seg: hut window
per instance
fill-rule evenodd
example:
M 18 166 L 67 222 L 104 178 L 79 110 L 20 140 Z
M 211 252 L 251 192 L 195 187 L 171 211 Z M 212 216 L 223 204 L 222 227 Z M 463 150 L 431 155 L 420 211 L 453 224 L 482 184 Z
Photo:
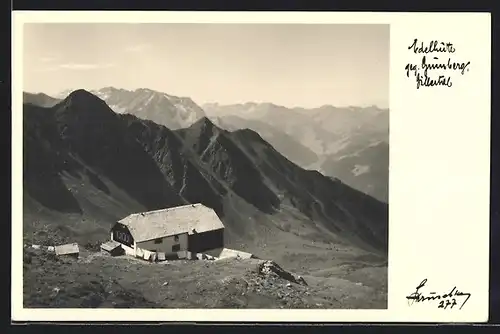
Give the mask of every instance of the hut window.
M 177 242 L 179 241 L 179 236 L 177 235 L 174 236 L 174 241 Z
M 180 251 L 180 245 L 173 245 L 172 248 L 172 252 L 176 252 Z
M 157 238 L 159 239 L 155 239 L 154 242 L 156 244 L 161 244 L 163 240 L 162 238 Z

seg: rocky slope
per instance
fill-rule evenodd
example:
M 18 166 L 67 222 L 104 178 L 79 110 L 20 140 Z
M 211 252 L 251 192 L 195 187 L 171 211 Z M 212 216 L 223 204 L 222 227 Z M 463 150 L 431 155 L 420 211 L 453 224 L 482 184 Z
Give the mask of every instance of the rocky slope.
M 293 274 L 283 269 L 273 261 L 228 259 L 216 261 L 172 261 L 155 264 L 149 264 L 133 258 L 119 257 L 114 258 L 100 253 L 90 253 L 84 252 L 78 260 L 60 258 L 35 250 L 25 249 L 24 277 L 24 307 L 51 308 L 270 308 L 274 309 L 285 308 L 344 308 L 387 308 L 385 289 L 378 289 L 372 285 L 381 283 L 365 278 L 360 280 L 348 274 L 334 278 L 310 276 L 301 277 L 300 281 L 296 281 Z M 375 271 L 383 268 L 371 267 Z

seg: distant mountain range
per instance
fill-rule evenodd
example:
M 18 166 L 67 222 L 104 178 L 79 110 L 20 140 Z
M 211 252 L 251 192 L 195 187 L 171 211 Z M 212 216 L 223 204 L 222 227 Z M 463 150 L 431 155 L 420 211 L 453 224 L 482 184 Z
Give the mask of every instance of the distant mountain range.
M 34 93 L 23 92 L 23 103 L 26 104 L 31 104 L 43 107 L 51 107 L 60 102 L 60 99 L 52 97 L 46 94 L 42 93 L 38 93 L 34 94 Z
M 150 120 L 173 130 L 189 127 L 198 120 L 206 116 L 215 124 L 221 128 L 230 131 L 245 129 L 254 130 L 289 160 L 305 169 L 316 170 L 327 176 L 338 178 L 347 184 L 384 202 L 388 203 L 389 158 L 389 113 L 387 109 L 381 109 L 375 106 L 363 108 L 357 107 L 339 108 L 327 105 L 314 109 L 290 108 L 269 103 L 249 103 L 229 105 L 220 105 L 216 103 L 205 104 L 201 108 L 189 98 L 181 98 L 148 89 L 137 89 L 132 91 L 110 87 L 104 87 L 91 93 L 105 101 L 112 110 L 120 114 L 130 114 L 142 119 Z M 24 102 L 49 108 L 68 96 L 70 89 L 59 94 L 54 98 L 42 93 L 36 94 L 24 93 Z
M 111 109 L 117 113 L 126 114 L 132 114 L 140 118 L 147 119 L 172 129 L 177 129 L 189 126 L 199 119 L 205 116 L 204 111 L 188 97 L 179 97 L 156 91 L 144 88 L 137 89 L 133 91 L 111 87 L 106 87 L 98 90 L 91 90 L 90 92 L 105 101 Z M 66 98 L 72 90 L 67 90 L 58 94 L 56 98 L 60 100 Z
M 96 232 L 106 236 L 109 224 L 129 213 L 183 204 L 200 202 L 215 209 L 226 225 L 229 240 L 263 240 L 276 231 L 283 231 L 301 238 L 326 238 L 372 251 L 387 253 L 388 205 L 349 186 L 336 178 L 324 176 L 320 172 L 304 170 L 285 157 L 259 134 L 249 129 L 242 129 L 230 132 L 217 126 L 208 117 L 197 118 L 204 112 L 189 99 L 181 99 L 149 90 L 124 91 L 111 88 L 106 88 L 94 93 L 77 89 L 52 106 L 45 99 L 38 105 L 26 94 L 23 114 L 24 178 L 24 204 L 25 216 L 52 222 L 63 214 L 62 233 L 73 234 L 93 226 Z M 264 121 L 273 126 L 265 136 L 275 136 L 285 147 L 287 138 L 304 138 L 313 134 L 311 117 L 297 112 L 297 120 L 290 116 L 283 120 L 283 132 L 276 131 L 278 115 L 261 120 L 254 126 L 261 126 Z M 302 152 L 303 164 L 316 160 L 309 152 L 320 152 L 297 144 L 296 149 Z M 179 126 L 183 122 L 192 122 L 188 127 L 180 129 L 166 127 L 170 122 Z M 69 219 L 76 219 L 74 225 L 68 226 Z M 292 129 L 298 133 L 298 137 L 288 133 Z M 175 121 L 169 121 L 169 115 L 176 115 Z M 378 117 L 379 111 L 373 110 L 374 119 Z M 327 133 L 323 126 L 315 125 L 314 129 L 323 129 Z M 82 219 L 91 223 L 81 225 Z M 294 154 L 291 146 L 287 154 Z M 309 232 L 303 235 L 304 228 Z M 357 172 L 362 175 L 362 168 Z
M 202 105 L 208 117 L 221 127 L 232 130 L 244 128 L 249 128 L 259 133 L 289 159 L 304 168 L 317 170 L 325 175 L 339 178 L 348 184 L 383 201 L 388 203 L 389 145 L 389 113 L 387 109 L 381 109 L 375 106 L 363 108 L 354 107 L 340 108 L 329 106 L 311 109 L 297 108 L 288 108 L 270 103 L 250 103 L 230 105 L 212 104 Z

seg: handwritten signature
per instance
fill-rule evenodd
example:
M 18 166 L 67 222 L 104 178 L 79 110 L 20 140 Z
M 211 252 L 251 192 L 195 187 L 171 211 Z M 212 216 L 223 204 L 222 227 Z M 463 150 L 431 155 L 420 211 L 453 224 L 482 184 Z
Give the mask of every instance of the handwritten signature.
M 465 292 L 461 292 L 455 285 L 448 293 L 440 294 L 433 292 L 428 292 L 426 296 L 421 290 L 427 284 L 427 279 L 425 279 L 417 286 L 415 291 L 406 297 L 410 306 L 415 302 L 426 302 L 438 300 L 438 308 L 451 309 L 458 304 L 457 297 L 462 298 L 461 300 L 462 302 L 459 308 L 460 310 L 464 306 L 469 299 L 472 294 Z

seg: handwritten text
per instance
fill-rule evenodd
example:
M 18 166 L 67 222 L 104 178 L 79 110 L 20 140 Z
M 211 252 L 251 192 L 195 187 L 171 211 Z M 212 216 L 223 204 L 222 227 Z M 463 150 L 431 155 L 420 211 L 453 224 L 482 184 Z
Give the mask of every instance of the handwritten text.
M 462 76 L 469 71 L 470 61 L 462 62 L 453 60 L 451 56 L 446 56 L 446 54 L 451 55 L 455 53 L 456 49 L 451 42 L 445 42 L 431 41 L 428 45 L 424 45 L 424 41 L 419 43 L 416 38 L 408 48 L 408 50 L 412 50 L 414 54 L 423 54 L 418 63 L 408 63 L 405 67 L 405 71 L 407 78 L 414 77 L 416 81 L 416 88 L 438 86 L 453 87 L 452 76 L 454 73 Z M 440 54 L 438 57 L 433 54 Z
M 469 299 L 471 295 L 470 293 L 459 291 L 456 286 L 455 286 L 445 293 L 427 292 L 421 292 L 427 283 L 427 279 L 423 279 L 417 286 L 415 291 L 406 297 L 410 306 L 415 302 L 421 303 L 424 302 L 430 302 L 437 301 L 438 306 L 436 307 L 443 309 L 452 309 L 460 303 L 459 308 L 460 310 L 464 306 Z

